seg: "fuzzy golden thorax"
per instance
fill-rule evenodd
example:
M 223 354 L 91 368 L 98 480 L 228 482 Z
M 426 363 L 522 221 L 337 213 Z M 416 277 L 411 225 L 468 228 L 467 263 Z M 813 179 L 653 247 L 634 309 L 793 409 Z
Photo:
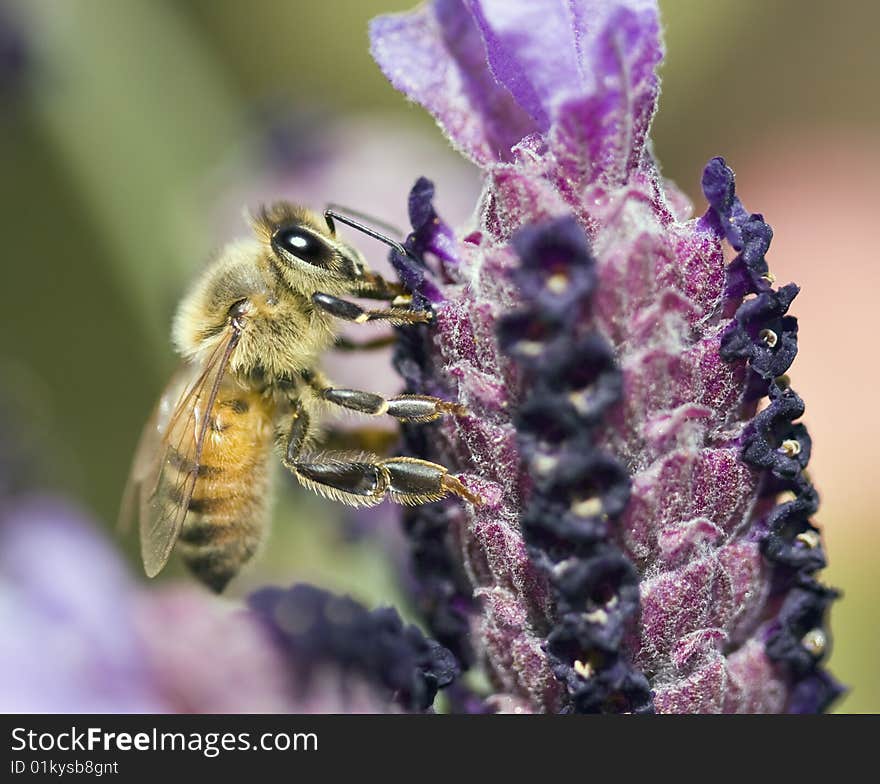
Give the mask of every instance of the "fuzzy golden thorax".
M 197 361 L 209 355 L 216 346 L 229 322 L 231 309 L 236 305 L 243 309 L 241 337 L 229 362 L 232 373 L 243 379 L 257 374 L 270 383 L 314 366 L 319 355 L 331 346 L 335 338 L 333 319 L 313 306 L 311 296 L 317 292 L 338 295 L 350 294 L 367 269 L 361 255 L 336 237 L 318 215 L 307 210 L 282 202 L 260 210 L 251 222 L 256 238 L 230 243 L 209 265 L 180 304 L 173 326 L 173 339 L 179 353 L 189 361 Z

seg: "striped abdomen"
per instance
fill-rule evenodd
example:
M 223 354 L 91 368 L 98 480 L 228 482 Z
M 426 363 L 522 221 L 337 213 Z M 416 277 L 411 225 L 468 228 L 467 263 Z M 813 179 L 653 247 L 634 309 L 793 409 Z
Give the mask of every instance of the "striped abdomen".
M 270 497 L 270 462 L 273 436 L 271 403 L 254 392 L 244 391 L 232 381 L 226 381 L 220 390 L 211 414 L 199 464 L 197 478 L 177 544 L 177 548 L 187 565 L 200 580 L 216 591 L 221 591 L 255 553 L 263 540 Z M 174 469 L 182 474 L 193 469 L 182 457 Z

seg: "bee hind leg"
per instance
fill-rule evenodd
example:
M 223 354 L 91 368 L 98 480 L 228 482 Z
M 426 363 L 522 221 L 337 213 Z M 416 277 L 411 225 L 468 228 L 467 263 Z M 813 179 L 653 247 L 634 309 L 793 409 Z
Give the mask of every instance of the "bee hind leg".
M 438 500 L 451 493 L 475 504 L 482 503 L 481 499 L 469 490 L 443 466 L 416 458 L 406 457 L 381 458 L 371 454 L 354 455 L 329 453 L 308 461 L 293 461 L 285 460 L 285 464 L 305 487 L 323 496 L 354 506 L 372 506 L 381 502 L 386 496 L 397 503 L 408 505 L 417 505 Z
M 394 502 L 406 505 L 417 505 L 440 499 L 448 494 L 453 494 L 475 505 L 480 505 L 484 502 L 479 496 L 469 490 L 457 477 L 450 475 L 445 467 L 419 458 L 403 457 L 393 457 L 383 460 L 380 465 L 388 472 L 390 478 L 389 495 Z

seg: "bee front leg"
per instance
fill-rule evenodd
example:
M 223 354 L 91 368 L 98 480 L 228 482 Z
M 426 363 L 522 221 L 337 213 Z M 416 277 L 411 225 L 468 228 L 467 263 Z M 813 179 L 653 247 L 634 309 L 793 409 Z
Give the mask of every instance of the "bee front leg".
M 411 310 L 407 308 L 394 306 L 386 308 L 368 310 L 353 302 L 325 293 L 317 292 L 312 295 L 312 303 L 321 310 L 336 318 L 356 323 L 365 323 L 375 321 L 385 321 L 398 326 L 430 322 L 433 317 L 429 311 L 419 310 Z
M 330 453 L 308 461 L 284 461 L 303 486 L 325 497 L 353 506 L 372 506 L 378 504 L 387 496 L 397 503 L 408 505 L 417 505 L 438 500 L 451 493 L 475 504 L 483 503 L 479 497 L 471 492 L 442 466 L 415 458 L 399 457 L 384 459 L 368 454 L 353 456 L 342 453 L 336 455 Z

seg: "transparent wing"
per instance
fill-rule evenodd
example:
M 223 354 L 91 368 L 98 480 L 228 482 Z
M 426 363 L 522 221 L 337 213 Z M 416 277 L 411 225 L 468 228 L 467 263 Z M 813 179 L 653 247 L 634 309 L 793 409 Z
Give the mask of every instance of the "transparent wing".
M 147 576 L 154 577 L 165 566 L 182 528 L 198 477 L 201 458 L 212 412 L 232 354 L 240 335 L 240 329 L 231 323 L 205 364 L 196 368 L 186 368 L 175 375 L 146 427 L 136 454 L 130 485 L 123 502 L 122 521 L 138 513 L 142 559 Z M 177 398 L 172 409 L 169 402 Z
M 117 525 L 120 534 L 128 534 L 139 514 L 141 492 L 147 478 L 152 474 L 155 478 L 155 469 L 160 458 L 165 436 L 172 413 L 179 407 L 187 391 L 194 383 L 201 371 L 201 367 L 183 363 L 178 367 L 153 410 L 142 431 L 137 445 L 122 499 Z

